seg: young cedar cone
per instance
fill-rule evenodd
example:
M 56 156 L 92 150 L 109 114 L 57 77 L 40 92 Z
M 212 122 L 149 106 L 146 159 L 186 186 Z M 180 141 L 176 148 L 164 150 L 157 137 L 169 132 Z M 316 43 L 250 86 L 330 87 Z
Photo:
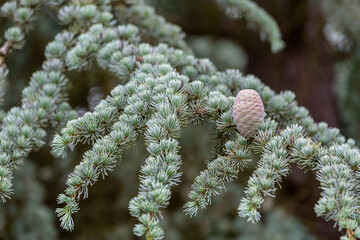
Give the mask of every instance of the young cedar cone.
M 233 109 L 233 118 L 236 126 L 238 130 L 242 135 L 246 137 L 250 137 L 255 135 L 257 130 L 264 121 L 264 117 L 265 115 L 263 103 L 259 95 L 255 90 L 249 89 L 240 90 L 235 99 Z

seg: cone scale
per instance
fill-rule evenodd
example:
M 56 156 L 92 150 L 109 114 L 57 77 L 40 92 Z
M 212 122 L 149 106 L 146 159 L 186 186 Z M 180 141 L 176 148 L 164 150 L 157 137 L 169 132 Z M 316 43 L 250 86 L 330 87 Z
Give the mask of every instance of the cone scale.
M 238 130 L 243 136 L 247 137 L 251 137 L 255 135 L 260 126 L 264 121 L 265 112 L 264 111 L 264 106 L 262 101 L 259 95 L 255 90 L 249 89 L 240 90 L 235 99 L 233 109 L 233 119 Z

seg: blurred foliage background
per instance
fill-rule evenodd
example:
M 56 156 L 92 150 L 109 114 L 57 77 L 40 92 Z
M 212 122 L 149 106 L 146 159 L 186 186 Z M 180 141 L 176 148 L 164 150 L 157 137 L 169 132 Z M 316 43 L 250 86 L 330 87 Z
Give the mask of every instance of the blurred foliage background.
M 165 16 L 167 20 L 181 26 L 187 34 L 187 39 L 196 56 L 211 58 L 219 69 L 237 68 L 257 76 L 276 91 L 291 90 L 296 93 L 299 104 L 307 107 L 315 120 L 328 122 L 330 126 L 339 127 L 346 136 L 360 140 L 360 86 L 359 82 L 360 72 L 360 21 L 360 1 L 270 0 L 256 2 L 275 18 L 279 25 L 286 45 L 285 49 L 276 54 L 271 53 L 269 44 L 260 40 L 257 32 L 247 29 L 246 22 L 228 18 L 212 0 L 149 0 L 159 14 Z M 56 197 L 63 190 L 66 176 L 81 158 L 88 146 L 82 145 L 65 160 L 53 159 L 48 148 L 32 154 L 15 176 L 14 196 L 9 203 L 0 205 L 0 239 L 135 239 L 131 231 L 135 221 L 128 213 L 128 201 L 137 194 L 139 169 L 147 154 L 140 140 L 139 148 L 133 149 L 125 156 L 122 164 L 111 174 L 106 183 L 95 185 L 89 198 L 81 202 L 82 211 L 74 218 L 76 229 L 71 233 L 60 229 L 55 215 Z M 319 196 L 318 182 L 313 175 L 294 168 L 275 199 L 268 199 L 264 204 L 262 223 L 254 225 L 238 217 L 236 208 L 241 198 L 244 186 L 254 166 L 241 174 L 238 181 L 227 186 L 227 191 L 216 198 L 211 207 L 191 219 L 182 212 L 182 206 L 186 202 L 191 183 L 205 165 L 211 144 L 209 133 L 213 126 L 190 127 L 182 134 L 181 153 L 184 163 L 181 169 L 183 185 L 174 188 L 170 206 L 164 213 L 167 232 L 166 239 L 218 239 L 272 239 L 338 239 L 340 235 L 332 224 L 316 217 L 312 209 Z M 56 22 L 56 14 L 46 9 L 38 19 L 29 35 L 24 49 L 10 54 L 6 61 L 9 68 L 11 81 L 7 97 L 6 108 L 20 104 L 21 90 L 26 86 L 32 72 L 41 67 L 45 45 L 62 29 Z M 112 76 L 95 67 L 84 73 L 71 72 L 69 76 L 73 85 L 70 95 L 70 102 L 80 114 L 92 109 L 117 84 Z M 2 20 L 0 28 L 3 32 L 10 24 Z M 53 138 L 49 135 L 47 141 Z

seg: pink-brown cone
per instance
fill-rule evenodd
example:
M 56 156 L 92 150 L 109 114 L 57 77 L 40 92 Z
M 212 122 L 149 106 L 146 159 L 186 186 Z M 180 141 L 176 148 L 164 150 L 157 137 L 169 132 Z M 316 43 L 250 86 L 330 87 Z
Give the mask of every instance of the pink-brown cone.
M 235 99 L 233 109 L 233 118 L 236 126 L 238 130 L 242 135 L 246 137 L 250 137 L 255 135 L 257 130 L 264 121 L 264 108 L 263 103 L 259 95 L 255 90 L 249 89 L 240 90 Z

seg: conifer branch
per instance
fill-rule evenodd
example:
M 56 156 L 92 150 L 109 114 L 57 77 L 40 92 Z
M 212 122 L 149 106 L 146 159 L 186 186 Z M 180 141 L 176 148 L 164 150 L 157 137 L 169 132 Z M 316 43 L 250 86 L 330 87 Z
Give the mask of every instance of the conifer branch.
M 94 184 L 97 180 L 100 173 L 104 179 L 108 172 L 113 170 L 117 163 L 121 158 L 123 151 L 130 147 L 138 135 L 142 133 L 145 126 L 145 120 L 149 117 L 150 111 L 151 89 L 157 86 L 154 83 L 151 88 L 147 82 L 152 79 L 152 75 L 148 75 L 148 66 L 145 64 L 139 68 L 128 83 L 124 87 L 125 89 L 132 90 L 134 94 L 127 101 L 128 104 L 123 113 L 119 118 L 116 124 L 111 127 L 111 132 L 107 135 L 96 142 L 93 148 L 84 154 L 84 158 L 80 164 L 76 167 L 74 172 L 69 175 L 67 182 L 68 187 L 64 194 L 59 195 L 58 200 L 59 205 L 64 203 L 67 205 L 56 210 L 61 221 L 61 226 L 65 229 L 72 230 L 74 226 L 72 215 L 78 211 L 78 201 L 83 193 L 85 199 L 88 194 L 88 186 Z M 152 73 L 161 75 L 171 70 L 170 66 L 161 65 L 159 66 L 154 66 Z
M 289 116 L 290 120 L 286 120 L 286 124 L 297 121 L 302 122 L 302 120 L 311 132 L 325 143 L 331 143 L 335 139 L 340 142 L 344 140 L 337 131 L 328 130 L 326 124 L 314 124 L 306 109 L 297 107 L 293 94 L 286 92 L 276 95 L 267 87 L 261 84 L 259 80 L 252 76 L 244 77 L 236 71 L 229 71 L 222 74 L 216 72 L 214 67 L 207 60 L 195 60 L 187 61 L 193 64 L 194 71 L 190 72 L 190 79 L 200 78 L 208 85 L 228 94 L 231 90 L 226 86 L 229 85 L 235 91 L 242 87 L 248 87 L 257 89 L 263 97 L 266 106 L 270 115 L 279 120 L 286 118 L 283 116 Z M 108 65 L 109 68 L 122 79 L 132 76 L 132 72 L 137 72 L 139 66 L 146 69 L 155 63 L 170 61 L 171 63 L 175 59 L 179 59 L 183 52 L 175 51 L 176 55 L 174 55 L 174 50 L 163 45 L 153 48 L 145 44 L 140 44 L 137 48 L 136 44 L 131 44 L 123 49 L 121 48 L 127 44 L 117 41 L 111 42 L 103 49 L 99 51 L 98 62 L 103 66 Z M 189 104 L 189 108 L 192 109 L 191 113 L 190 121 L 195 122 L 218 119 L 217 124 L 219 128 L 231 132 L 232 117 L 228 112 L 229 106 L 226 102 L 222 103 L 220 91 L 210 92 L 212 101 L 208 102 L 203 100 L 208 98 L 205 90 L 202 85 L 195 84 L 192 88 L 193 94 L 190 95 L 193 102 Z M 74 199 L 70 198 L 69 202 L 66 207 L 58 210 L 59 216 L 67 216 L 66 218 L 62 217 L 62 226 L 69 229 L 73 227 L 70 216 L 64 213 L 64 209 L 70 209 Z M 157 234 L 162 235 L 162 231 L 158 227 L 158 222 L 153 218 L 146 215 L 139 219 L 142 223 L 147 222 L 145 226 L 153 226 Z M 136 92 L 136 86 L 131 81 L 123 87 L 131 92 Z M 276 125 L 271 123 L 267 128 L 272 134 L 276 134 Z M 189 69 L 189 65 L 182 64 L 178 62 L 177 69 Z M 234 76 L 239 76 L 241 80 L 237 82 L 238 86 L 234 86 Z M 134 231 L 145 234 L 143 227 L 138 229 L 138 225 Z M 160 135 L 162 131 L 156 131 L 157 127 L 151 130 Z M 218 84 L 220 80 L 224 79 L 230 82 L 221 82 L 223 85 Z M 264 139 L 258 141 L 260 148 Z M 277 96 L 277 100 L 268 101 Z M 116 46 L 116 51 L 109 51 Z M 124 51 L 124 49 L 132 49 L 131 51 Z M 111 103 L 111 97 L 106 100 Z M 335 134 L 328 135 L 329 131 Z M 130 55 L 125 54 L 122 52 L 128 52 Z M 101 103 L 104 107 L 108 104 Z M 101 122 L 99 117 L 97 124 Z M 270 133 L 266 132 L 263 137 Z M 215 76 L 220 78 L 215 78 L 210 76 Z M 86 185 L 94 183 L 91 182 Z
M 262 151 L 262 155 L 257 168 L 249 179 L 247 188 L 245 192 L 246 197 L 242 199 L 238 209 L 240 217 L 247 217 L 248 220 L 254 223 L 259 221 L 260 217 L 260 214 L 258 210 L 263 202 L 265 196 L 269 196 L 274 197 L 274 193 L 276 190 L 276 184 L 280 184 L 282 178 L 288 175 L 290 168 L 288 158 L 288 150 L 293 144 L 293 139 L 303 136 L 303 129 L 296 125 L 288 127 L 279 134 L 272 131 L 267 134 L 269 137 Z M 272 124 L 269 120 L 265 124 Z M 271 130 L 271 126 L 267 126 L 264 128 L 270 128 Z M 259 138 L 259 134 L 257 138 Z
M 353 239 L 359 238 L 360 229 L 359 225 L 360 215 L 359 209 L 360 209 L 358 193 L 360 192 L 359 183 L 359 168 L 360 164 L 359 159 L 359 151 L 356 147 L 352 149 L 348 144 L 344 144 L 340 145 L 335 145 L 330 148 L 327 155 L 320 156 L 316 167 L 317 171 L 317 178 L 320 182 L 323 192 L 315 207 L 315 211 L 318 216 L 321 216 L 327 220 L 332 220 L 338 222 L 339 230 L 346 229 L 346 237 Z
M 57 127 L 61 126 L 59 119 L 60 116 L 63 122 L 75 117 L 76 113 L 70 110 L 70 106 L 65 101 L 67 97 L 66 92 L 68 85 L 68 79 L 62 74 L 63 66 L 60 55 L 49 55 L 43 65 L 43 70 L 34 73 L 31 78 L 30 85 L 23 90 L 22 108 L 14 107 L 7 113 L 3 120 L 3 127 L 0 133 L 1 143 L 0 150 L 2 173 L 0 179 L 0 197 L 3 202 L 13 193 L 11 180 L 13 169 L 21 163 L 31 151 L 39 148 L 44 144 L 43 140 L 46 135 L 44 128 L 48 126 Z M 65 32 L 63 34 L 59 34 L 54 41 L 48 45 L 60 45 L 64 48 L 69 47 L 69 40 L 73 36 Z
M 225 190 L 225 182 L 231 182 L 237 178 L 239 171 L 247 167 L 247 165 L 251 160 L 251 153 L 248 148 L 247 140 L 238 133 L 237 137 L 233 140 L 228 141 L 225 145 L 225 156 L 219 156 L 207 164 L 207 169 L 201 172 L 199 176 L 193 181 L 192 190 L 189 194 L 190 201 L 185 204 L 185 213 L 191 216 L 195 216 L 200 208 L 206 208 L 206 206 L 211 204 L 211 197 L 217 195 L 222 191 Z
M 101 25 L 95 26 L 89 29 L 90 33 L 78 36 L 79 42 L 74 47 L 75 41 L 75 36 L 67 31 L 57 35 L 54 41 L 47 45 L 45 54 L 46 60 L 43 65 L 43 70 L 34 73 L 30 81 L 30 85 L 23 90 L 22 108 L 14 107 L 7 113 L 3 120 L 4 126 L 0 133 L 2 143 L 0 151 L 2 158 L 1 165 L 4 169 L 4 173 L 0 180 L 0 197 L 3 202 L 13 193 L 11 180 L 14 167 L 18 166 L 22 161 L 31 151 L 39 148 L 44 144 L 43 140 L 46 135 L 44 128 L 50 125 L 52 127 L 59 127 L 76 116 L 75 112 L 71 110 L 69 104 L 65 102 L 67 98 L 68 80 L 62 72 L 73 67 L 65 64 L 69 62 L 79 64 L 79 55 L 76 49 L 84 50 L 78 45 L 88 43 L 87 51 L 91 52 L 96 45 L 107 40 L 99 37 L 102 33 Z M 91 37 L 94 42 L 87 42 L 90 38 L 85 39 L 80 37 Z M 89 61 L 85 59 L 81 59 L 81 63 Z M 110 36 L 116 36 L 115 30 Z M 89 46 L 89 43 L 93 44 Z
M 137 217 L 140 222 L 134 228 L 134 234 L 140 236 L 145 235 L 147 239 L 163 239 L 164 232 L 159 225 L 159 217 L 161 217 L 160 208 L 165 208 L 169 203 L 171 193 L 170 188 L 178 183 L 181 173 L 177 172 L 181 164 L 181 158 L 178 152 L 179 144 L 176 139 L 180 137 L 181 129 L 181 116 L 186 116 L 187 112 L 186 104 L 187 100 L 183 90 L 187 88 L 188 79 L 176 74 L 170 73 L 156 80 L 158 88 L 155 87 L 153 91 L 152 108 L 153 116 L 147 121 L 147 129 L 145 133 L 145 138 L 149 144 L 147 149 L 151 156 L 146 159 L 141 171 L 142 175 L 140 177 L 141 181 L 139 189 L 140 191 L 138 195 L 130 201 L 129 206 L 131 215 Z

